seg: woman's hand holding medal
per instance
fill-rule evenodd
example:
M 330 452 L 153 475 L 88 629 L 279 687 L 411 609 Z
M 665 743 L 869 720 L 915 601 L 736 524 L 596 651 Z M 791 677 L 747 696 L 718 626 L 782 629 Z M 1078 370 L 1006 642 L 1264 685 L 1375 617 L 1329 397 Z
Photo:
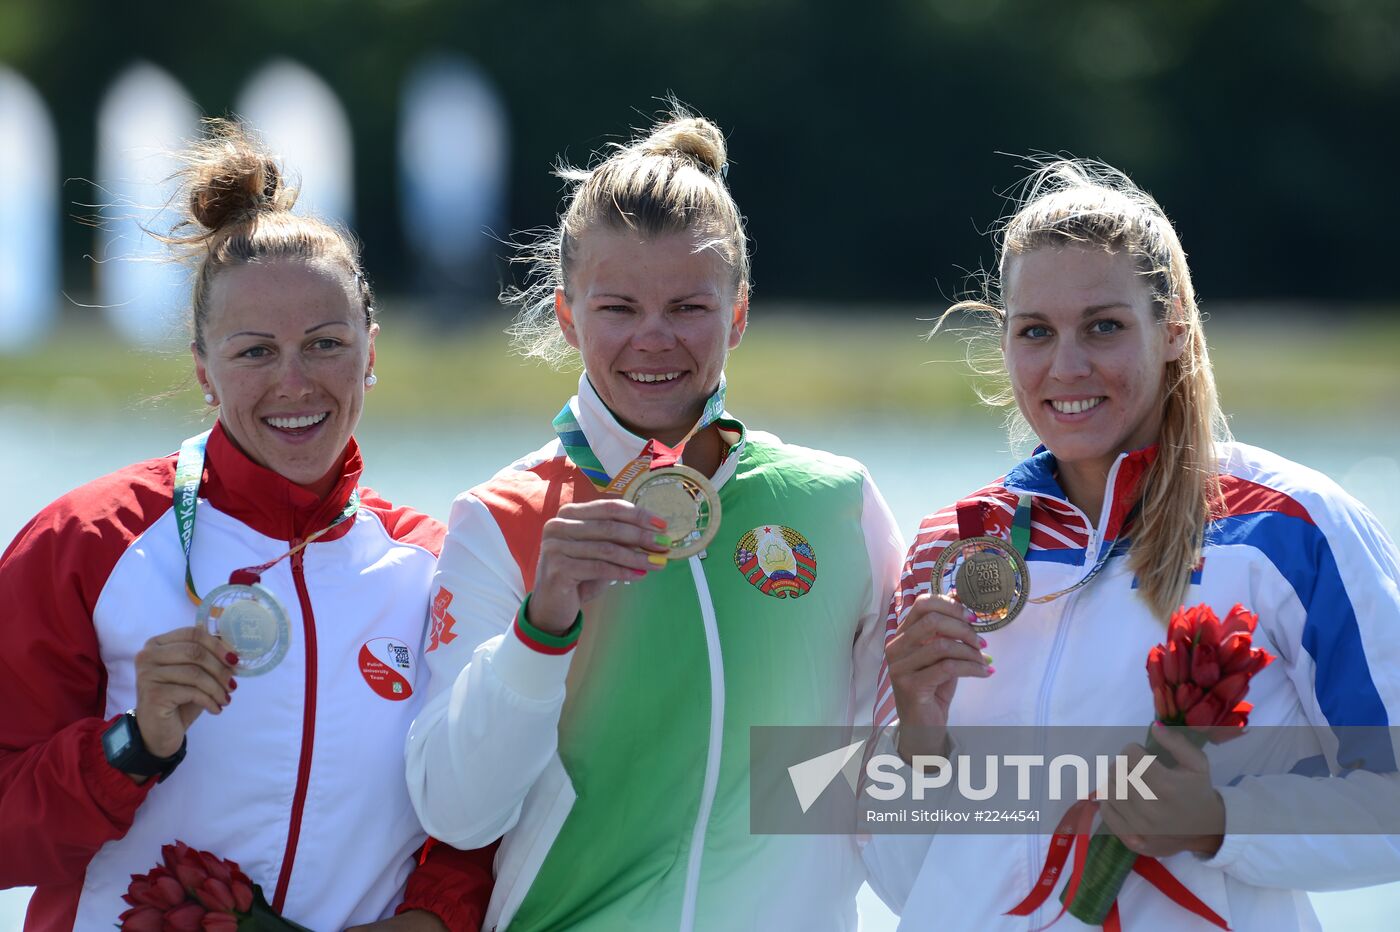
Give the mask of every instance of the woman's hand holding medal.
M 183 627 L 150 638 L 135 657 L 137 702 L 135 710 L 136 722 L 145 748 L 155 757 L 170 757 L 178 751 L 192 722 L 204 711 L 217 715 L 231 700 L 231 693 L 236 687 L 233 668 L 238 659 L 223 641 L 198 627 Z
M 993 674 L 992 658 L 981 651 L 987 644 L 973 628 L 974 614 L 949 595 L 924 594 L 917 597 L 885 648 L 890 678 L 900 717 L 898 751 L 906 761 L 919 754 L 938 754 L 946 750 L 948 713 L 960 677 L 984 678 Z
M 561 634 L 571 627 L 583 604 L 594 598 L 604 586 L 619 581 L 627 582 L 645 576 L 648 571 L 664 568 L 669 547 L 665 520 L 629 502 L 618 499 L 605 499 L 586 503 L 565 505 L 544 525 L 533 591 L 526 611 L 529 623 L 550 634 Z

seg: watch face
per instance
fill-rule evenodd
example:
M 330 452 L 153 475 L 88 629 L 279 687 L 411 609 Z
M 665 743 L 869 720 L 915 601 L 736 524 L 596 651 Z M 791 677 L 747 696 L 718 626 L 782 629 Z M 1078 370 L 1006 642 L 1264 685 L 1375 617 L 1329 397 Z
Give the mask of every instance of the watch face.
M 105 756 L 110 761 L 119 760 L 131 747 L 131 733 L 127 717 L 123 717 L 103 734 L 102 740 Z

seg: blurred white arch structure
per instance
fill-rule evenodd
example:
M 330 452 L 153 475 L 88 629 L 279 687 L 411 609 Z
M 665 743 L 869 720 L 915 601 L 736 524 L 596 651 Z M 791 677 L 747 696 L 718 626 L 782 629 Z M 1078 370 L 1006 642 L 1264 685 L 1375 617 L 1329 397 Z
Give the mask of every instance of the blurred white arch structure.
M 503 232 L 509 153 L 509 128 L 501 97 L 490 79 L 465 57 L 444 55 L 427 58 L 412 71 L 403 89 L 398 143 L 402 224 L 410 255 L 420 263 L 420 278 L 431 288 L 454 288 L 495 281 L 489 262 L 494 242 L 485 231 Z
M 326 220 L 351 225 L 353 221 L 353 166 L 351 129 L 343 107 L 326 82 L 303 66 L 283 58 L 266 63 L 249 81 L 239 97 L 236 112 L 283 162 L 287 173 L 301 185 L 296 212 L 314 215 Z
M 171 177 L 180 165 L 174 154 L 198 133 L 199 111 L 184 88 L 165 71 L 143 61 L 129 67 L 110 87 L 99 108 L 97 142 L 97 201 L 104 206 L 96 256 L 99 301 L 115 329 L 130 342 L 150 347 L 187 338 L 180 324 L 188 300 L 189 274 L 185 267 L 170 260 L 169 250 L 142 230 L 168 231 L 177 214 L 165 209 L 178 187 Z
M 0 65 L 0 353 L 17 353 L 41 341 L 53 323 L 60 296 L 57 155 L 56 131 L 44 103 L 32 86 L 15 71 Z

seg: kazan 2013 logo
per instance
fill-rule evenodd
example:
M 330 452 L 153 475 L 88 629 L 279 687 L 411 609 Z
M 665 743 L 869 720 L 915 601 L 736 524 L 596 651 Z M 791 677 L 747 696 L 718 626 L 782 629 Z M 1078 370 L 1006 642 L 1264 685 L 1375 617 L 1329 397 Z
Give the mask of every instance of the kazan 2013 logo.
M 778 598 L 798 598 L 806 594 L 815 582 L 817 563 L 813 548 L 805 537 L 789 527 L 774 524 L 761 526 L 746 533 L 740 538 L 734 554 L 735 565 L 748 581 L 765 594 Z

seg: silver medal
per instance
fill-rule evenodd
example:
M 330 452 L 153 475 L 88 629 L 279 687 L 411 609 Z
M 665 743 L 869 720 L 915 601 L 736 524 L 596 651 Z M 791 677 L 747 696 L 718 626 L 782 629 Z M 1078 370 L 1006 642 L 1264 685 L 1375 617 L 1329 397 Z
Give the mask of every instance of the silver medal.
M 234 672 L 241 676 L 261 675 L 274 669 L 287 654 L 291 637 L 290 626 L 286 613 L 274 595 L 262 585 L 226 584 L 209 592 L 197 608 L 196 621 L 212 634 L 222 638 L 240 658 Z

